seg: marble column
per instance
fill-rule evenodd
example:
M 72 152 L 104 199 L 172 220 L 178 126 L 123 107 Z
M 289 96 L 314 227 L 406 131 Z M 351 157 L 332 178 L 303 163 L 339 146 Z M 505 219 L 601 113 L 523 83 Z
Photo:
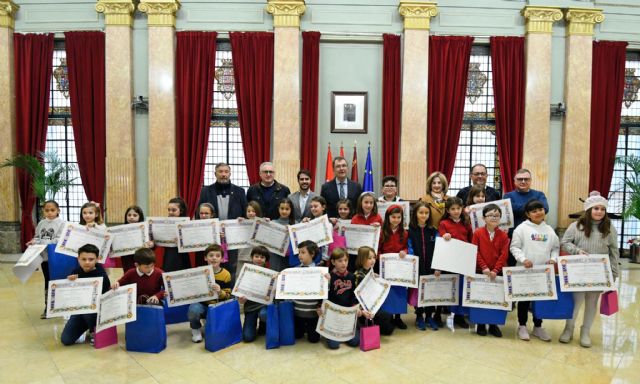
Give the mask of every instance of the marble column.
M 148 168 L 149 190 L 149 216 L 166 215 L 166 207 L 168 200 L 178 195 L 177 176 L 175 101 L 175 14 L 180 6 L 180 0 L 141 0 L 138 9 L 148 15 L 148 47 L 149 93 Z
M 266 8 L 267 12 L 273 15 L 274 33 L 274 78 L 273 111 L 273 138 L 272 159 L 276 172 L 277 180 L 295 190 L 297 185 L 296 174 L 300 167 L 300 151 L 301 145 L 300 120 L 300 100 L 301 96 L 300 73 L 300 18 L 305 10 L 304 0 L 269 0 Z
M 560 188 L 558 222 L 558 227 L 566 228 L 571 221 L 567 215 L 582 210 L 582 204 L 578 199 L 588 197 L 590 136 L 590 117 L 592 70 L 592 53 L 593 31 L 594 24 L 602 22 L 605 18 L 600 9 L 569 8 L 566 12 L 567 28 L 565 59 L 565 99 L 567 110 L 563 128 L 560 179 Z
M 10 158 L 16 154 L 15 82 L 14 75 L 14 60 L 13 41 L 14 17 L 19 8 L 13 1 L 2 1 L 0 3 L 0 96 L 0 123 L 0 161 Z M 4 209 L 0 209 L 0 232 L 2 239 L 0 243 L 0 252 L 20 252 L 19 237 L 19 220 L 20 220 L 18 191 L 16 172 L 14 168 L 0 168 L 0 200 Z
M 404 199 L 417 199 L 424 195 L 426 186 L 427 172 L 427 116 L 428 94 L 428 64 L 430 19 L 438 14 L 436 4 L 432 2 L 418 1 L 400 1 L 399 12 L 404 18 L 403 56 L 402 65 L 402 102 L 399 167 L 400 193 Z
M 527 6 L 521 11 L 526 23 L 525 63 L 526 82 L 525 125 L 523 155 L 523 166 L 532 172 L 532 188 L 548 193 L 549 173 L 550 133 L 551 65 L 552 27 L 554 22 L 562 19 L 562 13 L 559 8 Z
M 121 223 L 123 214 L 128 206 L 137 202 L 136 197 L 135 153 L 134 149 L 135 135 L 133 113 L 131 107 L 131 102 L 133 94 L 132 69 L 133 65 L 132 46 L 132 25 L 135 6 L 132 0 L 98 0 L 95 8 L 97 12 L 104 13 L 105 17 L 106 97 L 106 146 L 107 150 L 106 167 L 106 219 L 108 223 Z

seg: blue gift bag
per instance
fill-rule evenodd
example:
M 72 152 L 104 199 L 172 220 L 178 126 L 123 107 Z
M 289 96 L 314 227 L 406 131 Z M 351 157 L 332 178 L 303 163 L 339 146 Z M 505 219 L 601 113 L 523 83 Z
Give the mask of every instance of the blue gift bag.
M 278 303 L 274 303 L 267 306 L 267 315 L 266 334 L 265 341 L 266 349 L 272 349 L 280 347 L 280 339 L 279 316 Z
M 294 306 L 293 302 L 286 301 L 278 303 L 279 323 L 279 329 L 280 345 L 285 346 L 294 345 L 295 343 L 294 311 Z M 267 321 L 267 325 L 269 324 Z
M 407 314 L 407 288 L 400 286 L 391 286 L 389 293 L 383 304 L 380 309 L 380 311 L 384 311 L 393 314 Z
M 531 305 L 531 310 L 535 318 L 542 319 L 571 319 L 573 316 L 574 304 L 572 292 L 561 292 L 559 277 L 556 275 L 556 289 L 558 298 L 557 300 L 533 301 Z
M 470 321 L 476 324 L 504 325 L 506 322 L 506 318 L 509 311 L 493 309 L 475 308 L 471 307 L 468 308 L 469 312 L 469 317 Z
M 205 327 L 205 349 L 211 352 L 217 351 L 238 343 L 242 340 L 242 326 L 240 316 L 240 307 L 237 300 L 229 300 L 217 304 L 213 304 L 208 307 L 207 319 Z
M 169 307 L 166 297 L 163 301 L 165 320 L 166 324 L 175 324 L 179 323 L 188 322 L 188 312 L 189 304 L 179 306 Z
M 55 252 L 56 244 L 47 244 L 47 249 L 49 268 L 49 276 L 51 280 L 66 279 L 71 273 L 75 268 L 79 267 L 79 265 L 76 257 L 69 256 L 64 254 L 57 253 Z
M 125 324 L 125 329 L 126 349 L 130 351 L 152 353 L 158 353 L 166 348 L 167 337 L 164 311 L 162 307 L 153 305 L 137 305 L 137 317 L 135 322 L 130 322 Z

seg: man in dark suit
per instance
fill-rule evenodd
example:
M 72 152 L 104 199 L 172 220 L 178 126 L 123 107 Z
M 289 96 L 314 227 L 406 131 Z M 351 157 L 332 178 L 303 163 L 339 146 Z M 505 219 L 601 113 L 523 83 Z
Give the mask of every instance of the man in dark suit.
M 265 162 L 260 165 L 259 174 L 261 181 L 249 187 L 247 194 L 247 201 L 255 201 L 261 206 L 263 217 L 267 217 L 274 220 L 279 218 L 279 207 L 280 201 L 286 198 L 290 195 L 290 191 L 288 187 L 275 181 L 275 172 L 272 162 Z
M 488 173 L 485 165 L 480 163 L 473 165 L 470 169 L 470 174 L 469 174 L 472 185 L 465 187 L 458 192 L 456 196 L 462 199 L 464 205 L 466 205 L 468 195 L 470 191 L 473 186 L 479 186 L 485 189 L 485 202 L 496 201 L 501 199 L 500 193 L 496 190 L 490 186 L 486 185 Z
M 327 202 L 327 213 L 330 218 L 338 217 L 337 208 L 337 204 L 340 199 L 346 198 L 350 200 L 354 212 L 356 208 L 356 202 L 362 191 L 361 185 L 347 178 L 348 166 L 345 158 L 338 156 L 333 159 L 333 166 L 335 177 L 334 179 L 323 184 L 321 188 L 321 196 L 324 197 Z
M 303 169 L 298 172 L 297 178 L 299 186 L 299 191 L 293 193 L 288 196 L 293 204 L 294 216 L 296 221 L 299 222 L 305 217 L 314 218 L 310 210 L 311 199 L 318 194 L 310 190 L 311 181 L 311 175 L 310 171 Z
M 203 187 L 198 205 L 206 202 L 214 205 L 216 217 L 221 220 L 234 219 L 244 216 L 247 204 L 247 202 L 244 189 L 231 183 L 230 178 L 231 173 L 229 164 L 224 163 L 218 163 L 215 167 L 215 172 L 216 182 L 211 185 Z

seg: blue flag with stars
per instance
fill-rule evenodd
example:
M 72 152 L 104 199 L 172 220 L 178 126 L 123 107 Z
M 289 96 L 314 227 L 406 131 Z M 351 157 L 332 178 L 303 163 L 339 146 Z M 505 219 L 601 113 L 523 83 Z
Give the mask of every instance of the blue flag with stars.
M 370 148 L 369 146 L 366 160 L 365 169 L 363 180 L 363 191 L 366 192 L 374 192 L 373 183 L 372 164 Z

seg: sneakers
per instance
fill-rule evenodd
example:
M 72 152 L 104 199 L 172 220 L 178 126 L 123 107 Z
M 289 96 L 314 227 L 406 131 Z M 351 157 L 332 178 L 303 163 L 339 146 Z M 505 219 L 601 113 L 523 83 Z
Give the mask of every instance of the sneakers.
M 529 333 L 528 332 L 526 326 L 519 326 L 518 329 L 517 333 L 519 338 L 524 341 L 529 341 L 530 339 Z
M 416 319 L 416 323 L 415 325 L 418 330 L 425 331 L 426 329 L 426 324 L 424 318 L 421 316 Z
M 495 337 L 497 338 L 501 338 L 503 336 L 501 331 L 497 325 L 490 325 L 489 328 L 489 333 Z
M 442 315 L 439 313 L 435 313 L 432 318 L 438 327 L 443 327 L 444 325 L 444 323 L 442 319 Z
M 560 337 L 559 338 L 559 342 L 564 343 L 568 343 L 572 341 L 574 329 L 572 326 L 565 325 L 565 327 Z
M 95 332 L 89 332 L 88 336 L 90 345 L 94 346 L 95 344 Z
M 463 315 L 454 315 L 454 324 L 460 328 L 467 329 L 469 328 L 469 324 L 466 321 Z
M 432 318 L 428 318 L 427 321 L 427 322 L 429 326 L 433 331 L 437 331 L 439 328 L 439 327 L 436 321 Z
M 77 340 L 76 339 L 75 344 L 81 344 L 85 343 L 86 339 L 86 333 L 83 333 L 83 334 L 79 336 Z
M 46 314 L 46 308 L 45 308 L 40 316 L 40 319 L 47 319 Z
M 400 316 L 401 315 L 394 315 L 393 324 L 398 328 L 403 330 L 407 329 L 407 326 L 403 321 Z
M 585 348 L 590 348 L 591 346 L 590 330 L 585 328 L 586 327 L 582 326 L 580 332 L 580 345 Z
M 203 339 L 201 334 L 201 330 L 199 329 L 191 329 L 192 335 L 192 342 L 196 343 L 200 343 Z
M 540 327 L 534 327 L 533 333 L 533 337 L 534 336 L 540 339 L 540 340 L 548 342 L 552 340 L 550 336 L 544 328 Z
M 476 333 L 480 336 L 486 336 L 487 334 L 487 330 L 485 325 L 483 324 L 478 324 L 477 326 Z

